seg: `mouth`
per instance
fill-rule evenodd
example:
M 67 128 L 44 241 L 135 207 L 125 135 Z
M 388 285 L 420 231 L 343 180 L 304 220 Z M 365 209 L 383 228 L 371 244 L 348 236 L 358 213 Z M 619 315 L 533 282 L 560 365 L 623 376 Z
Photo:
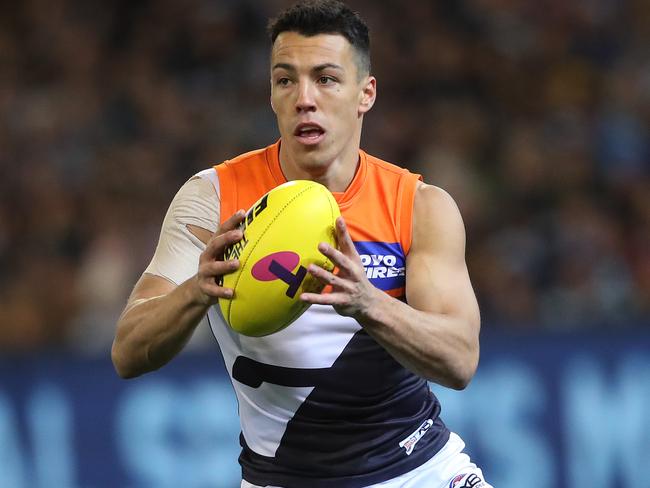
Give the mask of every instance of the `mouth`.
M 319 125 L 315 123 L 307 122 L 309 123 L 299 123 L 294 132 L 294 136 L 298 142 L 304 145 L 311 146 L 318 144 L 324 139 L 326 131 Z

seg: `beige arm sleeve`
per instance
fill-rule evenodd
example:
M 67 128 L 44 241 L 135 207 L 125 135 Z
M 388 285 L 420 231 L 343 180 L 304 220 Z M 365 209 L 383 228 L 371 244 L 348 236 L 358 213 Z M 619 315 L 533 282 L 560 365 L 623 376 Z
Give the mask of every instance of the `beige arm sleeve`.
M 220 219 L 220 202 L 215 185 L 215 176 L 209 170 L 193 177 L 182 186 L 172 201 L 163 222 L 159 241 L 153 257 L 145 272 L 160 276 L 177 285 L 182 283 L 197 273 L 199 257 L 206 245 L 188 230 L 188 224 L 200 227 L 212 232 L 217 230 Z

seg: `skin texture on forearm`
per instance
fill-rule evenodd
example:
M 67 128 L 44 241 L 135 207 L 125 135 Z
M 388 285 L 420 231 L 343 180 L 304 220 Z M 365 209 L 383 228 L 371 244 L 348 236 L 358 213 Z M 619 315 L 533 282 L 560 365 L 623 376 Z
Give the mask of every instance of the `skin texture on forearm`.
M 217 303 L 220 298 L 232 298 L 233 290 L 218 285 L 220 276 L 232 272 L 240 266 L 237 259 L 223 261 L 223 251 L 227 246 L 239 241 L 242 237 L 242 231 L 236 228 L 244 217 L 244 212 L 240 210 L 222 224 L 218 232 L 212 235 L 205 229 L 206 249 L 200 254 L 197 274 L 177 287 L 162 277 L 145 273 L 136 284 L 125 309 L 118 321 L 116 335 L 112 349 L 112 360 L 119 375 L 126 378 L 134 377 L 159 368 L 173 358 L 185 345 L 210 306 Z
M 168 293 L 153 297 L 134 300 L 123 313 L 118 321 L 116 335 L 112 349 L 112 358 L 119 375 L 126 378 L 134 377 L 158 369 L 174 357 L 190 339 L 196 327 L 205 315 L 210 305 L 200 298 L 196 275 Z M 143 280 L 163 282 L 164 278 L 148 275 Z M 161 282 L 155 284 L 161 287 Z
M 478 365 L 478 341 L 466 333 L 468 325 L 463 323 L 464 319 L 456 316 L 417 310 L 402 302 L 383 293 L 379 293 L 370 311 L 357 319 L 366 331 L 370 335 L 390 353 L 403 366 L 430 381 L 455 389 L 462 389 L 468 384 Z

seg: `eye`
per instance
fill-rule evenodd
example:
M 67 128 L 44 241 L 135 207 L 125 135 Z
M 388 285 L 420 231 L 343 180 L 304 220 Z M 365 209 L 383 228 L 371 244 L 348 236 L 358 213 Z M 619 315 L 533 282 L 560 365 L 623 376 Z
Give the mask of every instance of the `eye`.
M 330 84 L 336 81 L 333 77 L 329 76 L 322 76 L 318 79 L 318 83 L 321 84 L 325 85 Z
M 289 79 L 285 77 L 281 77 L 276 80 L 276 84 L 282 86 L 287 86 L 290 82 L 290 80 Z

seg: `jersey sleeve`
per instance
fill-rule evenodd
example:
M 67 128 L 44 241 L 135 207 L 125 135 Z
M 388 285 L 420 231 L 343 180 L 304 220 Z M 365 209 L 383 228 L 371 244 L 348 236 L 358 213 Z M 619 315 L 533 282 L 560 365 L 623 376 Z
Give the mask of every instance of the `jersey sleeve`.
M 158 244 L 153 257 L 145 272 L 162 277 L 173 283 L 179 285 L 197 273 L 199 257 L 206 245 L 189 231 L 188 224 L 203 228 L 214 233 L 218 228 L 220 208 L 218 195 L 214 183 L 211 179 L 200 174 L 187 181 L 179 190 L 172 201 L 164 219 Z

